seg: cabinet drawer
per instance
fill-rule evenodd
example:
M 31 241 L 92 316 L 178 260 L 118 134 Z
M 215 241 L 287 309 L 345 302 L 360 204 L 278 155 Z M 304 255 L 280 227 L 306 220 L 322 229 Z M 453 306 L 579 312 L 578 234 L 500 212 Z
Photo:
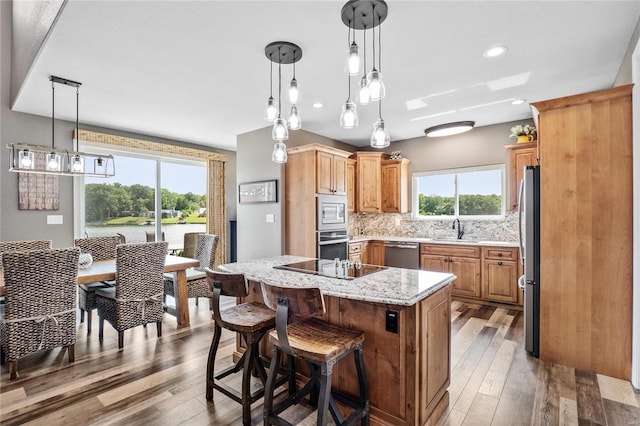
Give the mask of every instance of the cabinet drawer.
M 490 259 L 505 260 L 516 261 L 518 258 L 518 248 L 483 248 L 484 259 Z
M 356 243 L 349 243 L 348 246 L 348 253 L 351 254 L 357 253 L 361 253 L 362 249 L 362 243 L 360 242 Z
M 473 257 L 480 258 L 480 247 L 474 246 L 457 245 L 431 244 L 421 244 L 420 246 L 421 254 L 427 254 L 451 256 L 460 257 Z

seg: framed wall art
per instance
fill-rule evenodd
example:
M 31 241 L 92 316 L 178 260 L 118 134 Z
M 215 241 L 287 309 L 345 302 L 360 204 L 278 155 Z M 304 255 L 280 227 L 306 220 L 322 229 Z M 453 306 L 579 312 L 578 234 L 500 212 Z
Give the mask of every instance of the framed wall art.
M 273 203 L 277 202 L 277 180 L 267 180 L 243 183 L 239 184 L 239 188 L 238 192 L 239 196 L 239 203 L 245 204 L 246 203 Z

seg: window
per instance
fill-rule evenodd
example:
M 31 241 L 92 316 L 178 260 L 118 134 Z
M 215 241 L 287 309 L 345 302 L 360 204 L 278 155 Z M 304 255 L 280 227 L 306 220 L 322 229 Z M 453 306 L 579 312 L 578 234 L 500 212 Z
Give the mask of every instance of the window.
M 492 165 L 469 168 L 445 170 L 413 174 L 413 206 L 414 218 L 431 218 L 456 217 L 498 219 L 504 217 L 505 209 L 504 189 L 505 185 L 505 165 Z

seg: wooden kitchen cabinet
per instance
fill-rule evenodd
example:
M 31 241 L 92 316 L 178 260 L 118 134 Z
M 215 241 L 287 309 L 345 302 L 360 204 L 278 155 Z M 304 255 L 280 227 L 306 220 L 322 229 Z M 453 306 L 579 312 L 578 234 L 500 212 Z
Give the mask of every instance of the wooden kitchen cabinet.
M 381 161 L 382 191 L 382 205 L 381 207 L 383 212 L 402 213 L 408 212 L 409 200 L 408 188 L 409 172 L 409 167 L 410 160 L 405 158 L 401 159 L 389 159 Z
M 504 146 L 509 151 L 509 169 L 508 173 L 509 189 L 508 210 L 516 210 L 518 206 L 518 200 L 520 184 L 523 178 L 523 170 L 525 166 L 539 164 L 537 159 L 538 153 L 537 142 L 531 142 Z
M 342 153 L 337 153 L 325 150 L 316 150 L 316 190 L 317 194 L 347 195 L 347 157 Z
M 482 247 L 482 296 L 483 300 L 514 304 L 518 303 L 518 295 L 519 291 L 517 283 L 518 277 L 518 248 L 492 248 Z
M 369 241 L 366 247 L 366 263 L 374 265 L 384 266 L 385 262 L 385 258 L 384 253 L 385 248 L 384 241 Z
M 346 171 L 347 175 L 346 179 L 347 191 L 347 209 L 349 213 L 355 212 L 356 196 L 356 160 L 351 158 L 347 159 Z
M 359 261 L 365 263 L 363 259 L 363 248 L 364 242 L 354 242 L 348 244 L 348 261 L 353 262 Z
M 380 213 L 382 210 L 382 179 L 381 164 L 382 160 L 388 157 L 388 154 L 377 152 L 357 152 L 354 154 L 356 162 L 356 198 L 355 211 L 363 213 Z
M 457 279 L 453 282 L 452 295 L 462 297 L 481 298 L 481 272 L 480 249 L 478 246 L 449 245 L 441 244 L 420 244 L 421 260 L 421 269 L 452 273 L 456 275 Z

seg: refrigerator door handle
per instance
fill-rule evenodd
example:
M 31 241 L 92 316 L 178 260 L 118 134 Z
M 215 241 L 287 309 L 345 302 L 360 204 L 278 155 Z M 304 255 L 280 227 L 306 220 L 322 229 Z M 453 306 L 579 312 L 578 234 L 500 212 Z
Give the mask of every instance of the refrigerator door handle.
M 525 254 L 522 225 L 523 219 L 523 207 L 524 185 L 524 179 L 520 181 L 520 185 L 518 199 L 518 220 L 519 240 L 521 259 L 524 265 Z
M 518 286 L 521 290 L 525 290 L 526 283 L 524 274 L 523 276 L 522 274 L 518 279 Z

